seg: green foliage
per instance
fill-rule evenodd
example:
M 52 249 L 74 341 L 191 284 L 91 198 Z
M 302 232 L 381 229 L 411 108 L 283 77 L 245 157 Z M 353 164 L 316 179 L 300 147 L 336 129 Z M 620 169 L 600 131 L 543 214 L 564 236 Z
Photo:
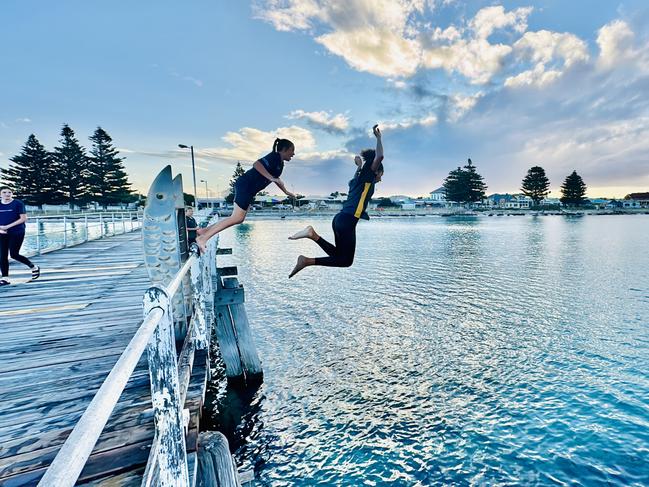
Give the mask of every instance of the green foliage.
M 14 163 L 9 168 L 1 170 L 3 181 L 12 188 L 16 195 L 27 204 L 37 206 L 41 210 L 43 205 L 57 199 L 56 180 L 56 174 L 52 165 L 52 156 L 37 139 L 35 135 L 31 134 L 22 148 L 21 153 L 9 159 Z
M 237 166 L 236 164 L 235 170 L 229 184 L 230 186 L 230 192 L 225 200 L 228 204 L 232 204 L 234 201 L 235 192 L 234 187 L 236 182 L 238 178 L 246 172 L 241 165 L 240 161 L 237 161 Z
M 568 176 L 567 176 L 562 186 L 561 185 L 562 196 L 560 199 L 561 203 L 568 206 L 582 206 L 587 202 L 585 195 L 587 187 L 582 178 L 578 175 L 576 171 L 574 171 Z
M 523 180 L 521 189 L 524 195 L 527 196 L 533 200 L 534 205 L 538 205 L 540 201 L 548 196 L 550 183 L 543 168 L 539 166 L 534 166 L 528 170 L 527 174 Z
M 378 207 L 384 208 L 389 207 L 397 207 L 398 205 L 391 200 L 392 199 L 385 197 L 383 197 L 379 199 L 377 206 Z
M 54 161 L 53 165 L 58 178 L 58 185 L 63 195 L 61 199 L 56 202 L 67 202 L 72 210 L 75 204 L 80 204 L 87 199 L 86 186 L 86 180 L 88 172 L 88 158 L 83 147 L 79 143 L 75 136 L 74 132 L 66 123 L 62 129 L 61 133 L 60 146 L 54 148 Z
M 112 138 L 101 127 L 97 127 L 94 133 L 89 139 L 93 143 L 86 173 L 87 199 L 91 201 L 95 201 L 105 208 L 109 205 L 134 201 L 134 197 L 130 188 L 130 184 L 122 163 L 123 159 L 118 156 L 118 151 L 112 146 Z
M 185 206 L 195 206 L 195 198 L 193 194 L 185 193 L 183 191 L 183 194 Z
M 446 200 L 464 204 L 471 204 L 483 200 L 485 197 L 486 186 L 481 175 L 477 173 L 475 167 L 469 158 L 467 163 L 463 168 L 461 167 L 451 171 L 445 180 L 443 186 L 446 192 Z

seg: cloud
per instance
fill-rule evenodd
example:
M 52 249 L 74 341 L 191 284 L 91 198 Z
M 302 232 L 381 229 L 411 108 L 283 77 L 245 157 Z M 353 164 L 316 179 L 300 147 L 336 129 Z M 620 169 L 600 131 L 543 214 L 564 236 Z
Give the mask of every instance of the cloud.
M 488 39 L 494 32 L 506 30 L 519 34 L 527 30 L 527 19 L 533 10 L 530 6 L 507 11 L 501 6 L 486 7 L 478 11 L 473 18 L 459 25 L 451 25 L 443 29 L 420 20 L 421 16 L 436 9 L 441 3 L 436 1 L 374 0 L 347 0 L 343 2 L 331 2 L 323 0 L 257 0 L 254 9 L 256 17 L 271 23 L 277 30 L 290 30 L 307 31 L 330 52 L 344 59 L 352 69 L 391 79 L 408 78 L 423 69 L 443 69 L 450 73 L 459 73 L 475 84 L 487 84 L 504 67 L 504 60 L 512 51 L 511 45 L 499 43 L 492 44 Z
M 427 49 L 423 55 L 423 67 L 434 69 L 442 68 L 451 73 L 456 71 L 469 79 L 472 84 L 484 84 L 489 82 L 493 76 L 502 69 L 504 59 L 513 50 L 510 46 L 499 44 L 491 44 L 485 39 L 474 39 L 468 40 L 462 39 L 448 46 L 443 46 Z
M 16 122 L 23 123 L 30 123 L 33 121 L 29 118 L 25 117 L 24 118 L 20 118 L 16 119 Z
M 398 121 L 383 121 L 378 123 L 383 132 L 394 130 L 403 130 L 418 126 L 426 127 L 434 125 L 438 122 L 437 116 L 433 114 L 431 114 L 417 118 L 408 117 Z
M 333 116 L 324 111 L 312 112 L 307 112 L 303 110 L 295 110 L 286 117 L 290 119 L 304 119 L 312 126 L 323 130 L 332 134 L 342 134 L 349 128 L 349 120 L 347 116 L 340 114 Z
M 509 27 L 513 28 L 516 32 L 523 33 L 527 28 L 527 18 L 534 9 L 531 7 L 518 8 L 507 13 L 503 6 L 484 7 L 478 12 L 470 23 L 470 28 L 474 31 L 477 38 L 482 39 L 487 39 L 494 31 Z
M 635 37 L 634 33 L 626 22 L 622 20 L 616 20 L 600 28 L 598 32 L 597 43 L 600 49 L 600 54 L 598 60 L 599 66 L 603 68 L 609 68 L 633 58 L 636 51 L 633 45 Z
M 505 80 L 505 85 L 510 87 L 526 85 L 532 85 L 543 86 L 556 80 L 567 69 L 577 63 L 589 61 L 588 49 L 586 43 L 571 33 L 559 33 L 542 30 L 537 32 L 527 32 L 514 45 L 514 52 L 519 59 L 531 62 L 534 66 L 533 68 L 522 72 Z

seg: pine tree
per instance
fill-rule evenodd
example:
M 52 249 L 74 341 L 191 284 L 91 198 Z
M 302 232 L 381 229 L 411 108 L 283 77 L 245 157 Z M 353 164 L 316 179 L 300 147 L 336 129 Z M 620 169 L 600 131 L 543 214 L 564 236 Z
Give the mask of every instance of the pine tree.
M 62 201 L 68 203 L 70 208 L 73 209 L 75 204 L 79 204 L 86 200 L 87 196 L 85 184 L 87 177 L 88 158 L 83 147 L 79 143 L 75 136 L 74 132 L 66 123 L 62 129 L 60 142 L 61 146 L 54 149 L 54 164 L 57 174 L 58 185 L 63 194 Z
M 561 185 L 562 196 L 559 201 L 565 205 L 578 206 L 584 204 L 586 201 L 585 195 L 587 187 L 582 178 L 578 175 L 576 171 L 574 171 L 568 176 L 567 176 L 562 186 Z
M 468 196 L 467 190 L 467 186 L 465 183 L 465 177 L 464 172 L 460 166 L 458 168 L 450 172 L 443 184 L 443 186 L 446 192 L 446 200 L 453 202 L 462 203 L 466 201 Z
M 240 161 L 238 161 L 234 171 L 232 179 L 230 181 L 230 192 L 226 198 L 225 201 L 229 204 L 233 203 L 235 194 L 234 186 L 238 178 L 246 172 L 241 165 Z
M 57 198 L 56 191 L 54 187 L 56 179 L 51 155 L 32 133 L 28 138 L 20 153 L 10 159 L 14 164 L 7 169 L 1 169 L 2 177 L 5 183 L 13 188 L 14 192 L 27 204 L 37 206 L 41 210 L 43 204 L 54 202 Z
M 124 158 L 118 157 L 118 151 L 112 146 L 112 138 L 101 127 L 97 127 L 93 135 L 89 138 L 93 144 L 91 150 L 86 177 L 88 200 L 97 202 L 105 209 L 108 205 L 133 201 L 134 197 L 130 188 L 130 184 L 122 162 Z
M 534 166 L 528 170 L 527 174 L 523 180 L 521 190 L 525 196 L 527 196 L 533 200 L 534 205 L 538 205 L 549 193 L 549 189 L 550 183 L 543 168 L 538 166 Z
M 446 192 L 446 200 L 464 204 L 471 204 L 482 200 L 485 196 L 486 186 L 481 175 L 477 173 L 470 158 L 464 168 L 460 167 L 450 172 L 448 177 L 445 180 L 443 186 Z
M 468 187 L 468 191 L 467 202 L 471 204 L 481 201 L 485 198 L 485 192 L 487 188 L 482 176 L 476 172 L 475 167 L 472 163 L 471 159 L 469 157 L 467 165 L 464 166 L 465 172 L 466 183 Z

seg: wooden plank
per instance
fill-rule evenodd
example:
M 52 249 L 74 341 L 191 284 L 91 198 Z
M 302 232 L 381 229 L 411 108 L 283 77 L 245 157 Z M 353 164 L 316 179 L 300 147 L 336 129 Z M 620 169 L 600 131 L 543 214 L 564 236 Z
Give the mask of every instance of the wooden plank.
M 260 360 L 258 355 L 244 305 L 242 304 L 234 304 L 229 306 L 235 331 L 242 367 L 245 373 L 247 383 L 260 381 L 263 373 Z M 225 289 L 239 289 L 239 283 L 237 278 L 225 278 L 223 284 Z
M 226 373 L 227 377 L 242 377 L 243 373 L 235 331 L 230 313 L 229 306 L 215 306 L 215 322 L 216 320 L 215 332 L 219 346 L 219 350 L 226 368 Z

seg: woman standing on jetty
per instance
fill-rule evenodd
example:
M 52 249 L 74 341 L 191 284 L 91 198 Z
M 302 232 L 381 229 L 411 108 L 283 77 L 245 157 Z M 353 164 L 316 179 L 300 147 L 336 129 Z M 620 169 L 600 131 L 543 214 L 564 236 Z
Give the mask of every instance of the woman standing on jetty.
M 25 236 L 25 223 L 27 216 L 24 203 L 20 200 L 13 198 L 13 191 L 8 187 L 4 186 L 0 188 L 0 269 L 2 275 L 0 279 L 0 286 L 5 286 L 10 284 L 7 278 L 9 275 L 9 264 L 8 257 L 9 255 L 15 260 L 24 264 L 30 268 L 32 272 L 32 280 L 37 279 L 40 275 L 40 268 L 19 253 L 21 247 Z
M 273 181 L 287 196 L 294 198 L 294 194 L 288 191 L 280 177 L 283 170 L 285 161 L 290 161 L 296 151 L 294 145 L 290 140 L 277 138 L 274 143 L 272 152 L 256 161 L 251 169 L 247 171 L 236 180 L 234 187 L 235 194 L 234 201 L 234 207 L 232 215 L 219 221 L 215 224 L 203 229 L 198 230 L 199 235 L 195 240 L 203 253 L 206 249 L 206 243 L 212 237 L 228 227 L 242 223 L 245 219 L 249 207 L 252 203 L 256 194 L 264 189 Z
M 348 267 L 352 265 L 354 257 L 356 244 L 356 226 L 359 219 L 370 219 L 365 210 L 374 192 L 375 184 L 381 181 L 384 171 L 382 161 L 384 157 L 380 131 L 377 124 L 373 128 L 373 132 L 377 140 L 376 150 L 368 149 L 360 152 L 364 163 L 351 181 L 348 196 L 341 211 L 334 217 L 332 224 L 335 240 L 335 246 L 325 240 L 310 226 L 288 238 L 292 240 L 308 238 L 314 241 L 327 253 L 327 257 L 310 258 L 300 255 L 294 268 L 289 277 L 290 278 L 306 267 L 313 265 L 336 267 Z M 354 161 L 359 164 L 358 157 Z

